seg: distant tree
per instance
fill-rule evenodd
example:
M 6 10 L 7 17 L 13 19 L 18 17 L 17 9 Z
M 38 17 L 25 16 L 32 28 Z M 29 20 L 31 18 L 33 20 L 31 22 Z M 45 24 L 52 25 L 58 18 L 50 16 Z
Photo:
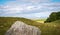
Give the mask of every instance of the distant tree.
M 60 20 L 60 12 L 52 12 L 49 16 L 45 22 L 45 23 L 48 22 L 52 22 L 58 20 Z

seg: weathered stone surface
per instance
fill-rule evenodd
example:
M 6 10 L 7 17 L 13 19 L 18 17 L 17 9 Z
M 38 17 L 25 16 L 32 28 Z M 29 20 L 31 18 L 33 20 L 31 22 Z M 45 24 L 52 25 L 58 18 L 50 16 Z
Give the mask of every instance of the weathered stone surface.
M 40 35 L 41 34 L 40 29 L 36 28 L 38 27 L 28 25 L 20 21 L 16 21 L 6 33 L 5 35 Z

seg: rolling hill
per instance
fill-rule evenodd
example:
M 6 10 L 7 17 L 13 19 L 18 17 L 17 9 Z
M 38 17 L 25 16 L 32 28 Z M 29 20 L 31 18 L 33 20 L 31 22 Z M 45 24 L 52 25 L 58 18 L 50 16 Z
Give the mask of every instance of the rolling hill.
M 24 18 L 12 17 L 0 17 L 0 35 L 4 35 L 7 30 L 8 30 L 15 21 L 21 21 L 27 24 L 32 25 L 38 27 L 41 31 L 41 35 L 60 35 L 60 20 L 55 21 L 50 23 L 39 23 L 35 21 L 28 19 Z

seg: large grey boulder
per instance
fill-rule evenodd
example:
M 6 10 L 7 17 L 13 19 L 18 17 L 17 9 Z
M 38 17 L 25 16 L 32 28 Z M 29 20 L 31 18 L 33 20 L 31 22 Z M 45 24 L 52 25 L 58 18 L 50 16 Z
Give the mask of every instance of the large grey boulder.
M 41 33 L 40 29 L 36 28 L 38 27 L 28 25 L 20 21 L 16 21 L 6 33 L 5 35 L 40 35 Z

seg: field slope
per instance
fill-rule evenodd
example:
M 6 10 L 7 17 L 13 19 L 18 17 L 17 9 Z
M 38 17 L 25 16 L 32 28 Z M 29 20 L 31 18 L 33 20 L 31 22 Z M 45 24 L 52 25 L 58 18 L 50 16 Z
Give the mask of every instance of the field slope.
M 8 30 L 15 21 L 22 21 L 27 24 L 32 25 L 38 27 L 41 31 L 41 35 L 60 35 L 60 20 L 55 21 L 50 23 L 39 23 L 35 21 L 28 19 L 24 18 L 12 17 L 0 17 L 0 35 L 4 35 L 7 30 Z

